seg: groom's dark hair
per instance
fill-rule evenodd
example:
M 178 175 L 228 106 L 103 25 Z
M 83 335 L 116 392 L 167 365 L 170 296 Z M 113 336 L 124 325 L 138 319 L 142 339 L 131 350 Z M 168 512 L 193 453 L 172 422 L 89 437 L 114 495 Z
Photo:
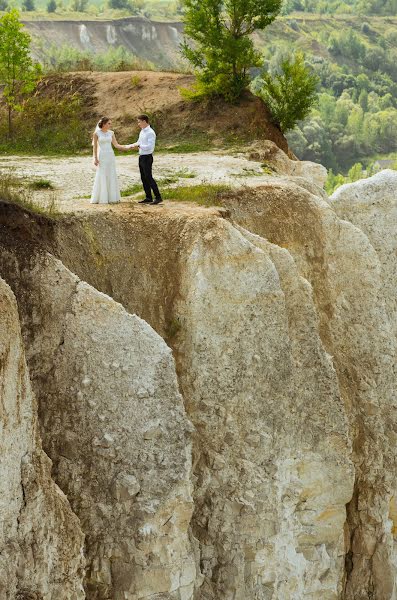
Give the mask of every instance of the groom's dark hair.
M 149 118 L 146 114 L 142 114 L 138 116 L 137 119 L 141 121 L 147 121 L 145 122 L 149 123 Z

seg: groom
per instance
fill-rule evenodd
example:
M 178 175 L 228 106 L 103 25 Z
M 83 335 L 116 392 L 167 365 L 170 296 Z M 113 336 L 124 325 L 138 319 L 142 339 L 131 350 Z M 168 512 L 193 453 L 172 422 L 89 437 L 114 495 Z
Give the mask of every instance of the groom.
M 146 198 L 138 203 L 155 205 L 162 202 L 161 195 L 156 182 L 152 176 L 153 154 L 155 148 L 156 138 L 155 132 L 151 127 L 149 123 L 149 119 L 147 115 L 143 114 L 138 116 L 138 125 L 141 129 L 138 141 L 128 147 L 133 148 L 139 148 L 139 166 L 141 178 Z M 153 202 L 152 193 L 152 189 L 155 197 Z

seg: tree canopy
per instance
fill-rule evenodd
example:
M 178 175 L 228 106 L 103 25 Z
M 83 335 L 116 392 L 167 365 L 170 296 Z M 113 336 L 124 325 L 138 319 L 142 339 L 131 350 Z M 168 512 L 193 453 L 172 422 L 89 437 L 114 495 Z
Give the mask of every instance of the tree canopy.
M 19 12 L 14 9 L 3 15 L 0 20 L 0 83 L 3 87 L 3 96 L 8 108 L 9 126 L 9 133 L 11 136 L 12 128 L 12 111 L 21 109 L 21 100 L 24 94 L 28 93 L 33 89 L 40 74 L 41 70 L 38 64 L 33 62 L 30 53 L 30 47 L 31 39 L 28 33 L 23 30 L 23 25 L 19 19 Z
M 251 35 L 254 31 L 265 28 L 274 21 L 281 9 L 283 0 L 183 0 L 186 39 L 182 45 L 182 53 L 194 67 L 198 83 L 196 90 L 204 95 L 219 94 L 230 100 L 237 99 L 248 85 L 250 68 L 261 65 L 261 55 L 254 47 Z

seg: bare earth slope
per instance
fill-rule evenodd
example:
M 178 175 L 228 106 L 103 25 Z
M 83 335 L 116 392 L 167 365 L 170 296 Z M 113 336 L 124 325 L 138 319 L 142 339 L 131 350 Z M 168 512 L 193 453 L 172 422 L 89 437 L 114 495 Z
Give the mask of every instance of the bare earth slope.
M 267 139 L 273 141 L 281 149 L 288 151 L 287 141 L 278 128 L 272 124 L 267 108 L 259 99 L 248 92 L 237 105 L 227 103 L 218 98 L 206 103 L 197 103 L 182 100 L 179 89 L 191 86 L 194 80 L 192 76 L 175 73 L 145 71 L 104 73 L 94 72 L 85 72 L 49 75 L 41 81 L 37 93 L 38 98 L 59 98 L 76 93 L 80 98 L 83 109 L 81 126 L 87 131 L 87 148 L 97 120 L 104 115 L 111 117 L 120 141 L 125 142 L 132 134 L 137 136 L 136 117 L 143 112 L 149 114 L 159 137 L 159 143 L 164 146 L 191 141 L 206 146 L 210 144 L 222 145 L 225 141 L 238 144 L 255 139 Z

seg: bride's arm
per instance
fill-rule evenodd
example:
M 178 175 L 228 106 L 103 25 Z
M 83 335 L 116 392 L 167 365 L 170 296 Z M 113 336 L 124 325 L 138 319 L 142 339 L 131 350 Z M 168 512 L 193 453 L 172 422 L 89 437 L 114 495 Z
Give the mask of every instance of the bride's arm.
M 97 166 L 99 165 L 98 154 L 98 138 L 97 134 L 94 133 L 93 138 L 93 158 L 95 166 Z
M 116 138 L 114 134 L 112 136 L 112 143 L 114 147 L 120 150 L 129 150 L 131 146 L 127 145 L 121 145 L 118 143 Z

